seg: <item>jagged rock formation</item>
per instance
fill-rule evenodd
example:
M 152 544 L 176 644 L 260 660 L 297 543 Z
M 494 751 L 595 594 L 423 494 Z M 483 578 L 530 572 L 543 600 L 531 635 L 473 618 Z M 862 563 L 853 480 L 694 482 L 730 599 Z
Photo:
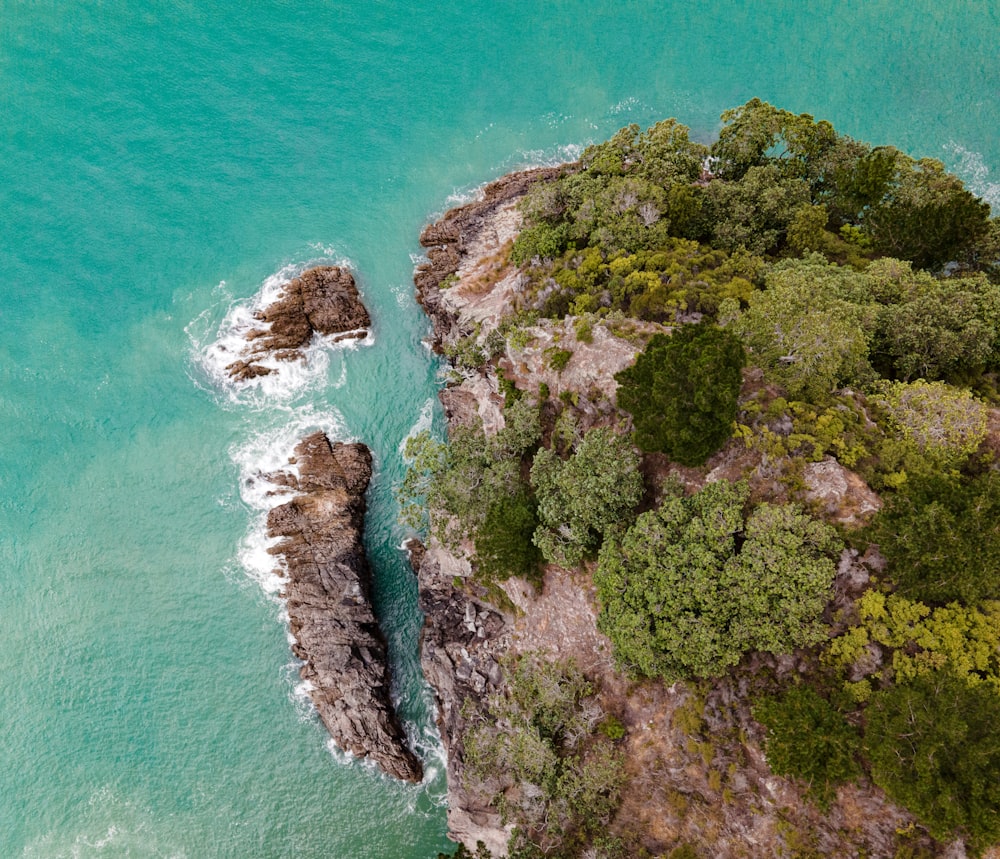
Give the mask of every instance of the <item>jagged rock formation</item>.
M 269 478 L 299 491 L 292 500 L 273 509 L 268 516 L 268 535 L 281 540 L 269 551 L 284 556 L 287 572 L 285 594 L 296 656 L 306 661 L 300 675 L 311 684 L 310 696 L 337 746 L 357 756 L 372 758 L 388 775 L 418 783 L 422 777 L 422 765 L 407 745 L 405 734 L 392 706 L 386 644 L 376 621 L 371 602 L 370 573 L 362 542 L 366 490 L 371 477 L 371 454 L 363 444 L 331 443 L 321 431 L 304 438 L 294 451 L 298 475 L 286 471 Z
M 418 301 L 432 320 L 437 347 L 454 322 L 453 312 L 443 304 L 440 286 L 450 275 L 456 274 L 464 261 L 475 261 L 483 255 L 478 240 L 483 233 L 494 231 L 493 220 L 500 209 L 507 207 L 520 198 L 536 183 L 548 181 L 579 169 L 577 163 L 553 167 L 532 169 L 509 174 L 485 186 L 482 198 L 448 211 L 440 220 L 425 227 L 420 236 L 420 244 L 427 249 L 428 262 L 419 266 L 414 276 Z
M 348 270 L 339 267 L 325 266 L 308 270 L 285 285 L 278 299 L 254 315 L 263 325 L 247 332 L 248 350 L 245 357 L 228 365 L 227 369 L 233 380 L 244 381 L 275 371 L 261 362 L 266 359 L 285 361 L 301 360 L 304 356 L 303 351 L 315 333 L 330 336 L 332 340 L 364 337 L 372 322 L 361 301 L 353 276 Z
M 468 719 L 484 711 L 487 699 L 504 681 L 498 658 L 509 648 L 509 621 L 492 608 L 477 601 L 453 587 L 454 566 L 462 563 L 432 540 L 427 548 L 415 540 L 409 543 L 410 560 L 418 577 L 420 607 L 426 617 L 421 639 L 421 663 L 424 674 L 434 691 L 438 706 L 438 725 L 448 756 L 447 777 L 449 789 L 448 818 L 449 836 L 474 849 L 480 840 L 497 856 L 504 856 L 512 828 L 503 825 L 497 811 L 488 804 L 488 798 L 465 789 L 463 738 Z

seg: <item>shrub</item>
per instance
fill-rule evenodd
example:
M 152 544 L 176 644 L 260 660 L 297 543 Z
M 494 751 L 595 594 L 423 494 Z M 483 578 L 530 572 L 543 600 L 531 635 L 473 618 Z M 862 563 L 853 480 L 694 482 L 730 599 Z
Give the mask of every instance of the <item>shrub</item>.
M 1000 839 L 1000 746 L 995 732 L 1000 721 L 1000 696 L 984 685 L 972 686 L 943 670 L 875 694 L 867 711 L 866 746 L 871 762 L 872 779 L 896 801 L 910 809 L 937 839 L 945 841 L 962 835 L 977 853 Z
M 542 555 L 532 541 L 533 534 L 538 525 L 535 503 L 526 491 L 521 491 L 514 495 L 500 498 L 489 507 L 482 525 L 476 533 L 475 544 L 478 573 L 488 582 L 504 580 L 512 576 L 519 576 L 540 584 L 539 567 Z
M 624 525 L 641 498 L 642 482 L 638 469 L 638 457 L 627 441 L 608 428 L 596 428 L 589 431 L 568 460 L 562 461 L 551 450 L 541 449 L 536 456 L 531 471 L 531 481 L 538 499 L 540 525 L 533 538 L 546 560 L 568 567 L 576 566 L 590 553 L 597 549 L 604 534 Z
M 632 414 L 635 428 L 635 442 L 642 450 L 663 452 L 683 465 L 702 465 L 733 433 L 745 354 L 738 340 L 729 332 L 705 323 L 680 327 L 672 336 L 655 335 L 633 365 L 615 375 L 619 385 L 617 396 L 618 405 Z
M 830 703 L 809 686 L 793 686 L 782 695 L 761 699 L 753 709 L 754 718 L 767 727 L 766 754 L 772 770 L 781 775 L 803 779 L 809 786 L 810 792 L 824 809 L 828 807 L 837 784 L 854 779 L 861 773 L 856 757 L 861 748 L 861 736 Z
M 890 496 L 870 527 L 869 534 L 888 561 L 888 572 L 906 597 L 933 604 L 960 601 L 972 605 L 984 599 L 1000 597 L 1000 487 L 1000 474 L 990 471 L 978 477 L 966 478 L 943 474 L 933 474 L 911 478 L 895 493 Z
M 798 507 L 762 504 L 745 517 L 743 512 L 750 493 L 746 484 L 718 480 L 689 498 L 676 486 L 657 510 L 642 514 L 621 539 L 609 539 L 601 551 L 595 580 L 601 605 L 599 626 L 613 642 L 619 663 L 634 671 L 672 681 L 687 677 L 718 676 L 750 650 L 779 653 L 821 641 L 826 633 L 820 618 L 836 568 L 829 556 L 842 547 L 832 528 L 808 517 Z

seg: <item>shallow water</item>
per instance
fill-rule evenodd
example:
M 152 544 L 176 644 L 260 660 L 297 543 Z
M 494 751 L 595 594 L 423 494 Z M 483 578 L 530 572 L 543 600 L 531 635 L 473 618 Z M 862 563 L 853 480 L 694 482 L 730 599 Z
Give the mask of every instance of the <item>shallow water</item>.
M 707 140 L 722 110 L 754 96 L 831 120 L 841 132 L 943 159 L 995 204 L 1000 203 L 996 49 L 1000 20 L 996 4 L 854 0 L 805 4 L 784 0 L 753 11 L 738 2 L 531 3 L 271 2 L 256 4 L 99 0 L 74 4 L 9 0 L 0 4 L 0 508 L 0 857 L 430 857 L 446 847 L 441 754 L 417 667 L 415 587 L 402 555 L 392 488 L 402 477 L 400 442 L 418 421 L 436 420 L 437 365 L 421 342 L 429 327 L 412 299 L 411 275 L 420 225 L 484 181 L 520 165 L 565 159 L 624 124 L 675 115 Z M 376 461 L 367 535 L 404 713 L 429 769 L 424 786 L 400 786 L 332 751 L 301 689 L 263 549 L 261 518 L 268 503 L 254 474 L 278 464 L 301 432 L 316 427 L 370 444 Z M 262 289 L 314 262 L 348 261 L 375 322 L 370 344 L 315 350 L 309 368 L 262 389 L 234 394 L 213 370 L 211 349 Z

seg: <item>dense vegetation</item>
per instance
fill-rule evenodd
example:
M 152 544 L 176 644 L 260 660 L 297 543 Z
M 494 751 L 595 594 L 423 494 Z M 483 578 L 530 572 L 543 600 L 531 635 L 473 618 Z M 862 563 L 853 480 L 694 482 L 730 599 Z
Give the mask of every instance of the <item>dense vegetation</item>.
M 654 336 L 632 366 L 616 375 L 619 386 L 617 397 L 618 405 L 632 415 L 635 428 L 634 441 L 641 450 L 663 452 L 679 463 L 694 466 L 701 465 L 731 436 L 737 412 L 737 404 L 745 355 L 739 340 L 728 331 L 709 325 L 687 325 L 670 335 L 659 334 Z
M 655 510 L 642 514 L 621 540 L 606 541 L 595 578 L 603 609 L 599 624 L 614 644 L 620 663 L 630 670 L 672 681 L 680 678 L 717 676 L 751 650 L 779 653 L 820 642 L 826 635 L 820 618 L 835 571 L 831 557 L 841 546 L 832 528 L 810 518 L 792 505 L 760 504 L 747 515 L 748 485 L 718 481 L 687 498 L 677 487 Z
M 843 781 L 868 778 L 913 812 L 935 838 L 964 837 L 974 851 L 1000 839 L 1000 757 L 996 754 L 1000 691 L 1000 486 L 989 408 L 1000 396 L 1000 229 L 987 207 L 938 163 L 840 136 L 831 125 L 754 100 L 725 114 L 718 141 L 700 144 L 676 120 L 625 128 L 552 180 L 535 185 L 522 202 L 524 224 L 507 260 L 521 272 L 518 313 L 490 332 L 477 329 L 449 348 L 459 369 L 513 368 L 540 323 L 573 317 L 577 343 L 590 342 L 597 326 L 634 344 L 636 360 L 617 375 L 617 396 L 600 409 L 599 392 L 565 389 L 551 400 L 547 383 L 519 386 L 503 375 L 506 428 L 492 438 L 473 428 L 454 428 L 447 446 L 424 435 L 410 443 L 413 466 L 402 490 L 414 523 L 427 505 L 437 537 L 470 553 L 478 585 L 494 588 L 512 574 L 540 582 L 541 562 L 582 569 L 597 586 L 600 628 L 613 643 L 618 664 L 633 678 L 716 681 L 737 668 L 756 671 L 753 713 L 766 728 L 766 753 L 774 772 L 804 780 L 817 803 L 830 804 Z M 588 803 L 599 821 L 612 819 L 620 783 L 591 778 L 610 771 L 610 746 L 569 725 L 593 692 L 572 666 L 554 667 L 534 658 L 512 670 L 511 690 L 545 687 L 563 696 L 559 717 L 521 691 L 489 705 L 502 729 L 471 734 L 484 780 L 507 778 L 497 795 L 518 828 L 512 855 L 616 855 L 583 821 Z M 826 460 L 882 493 L 882 508 L 866 525 L 809 501 L 808 468 Z M 832 586 L 845 542 L 866 560 L 869 580 L 834 609 Z M 796 684 L 776 689 L 766 656 L 793 653 L 804 662 Z M 561 374 L 572 363 L 574 343 L 556 338 L 547 351 L 547 371 Z

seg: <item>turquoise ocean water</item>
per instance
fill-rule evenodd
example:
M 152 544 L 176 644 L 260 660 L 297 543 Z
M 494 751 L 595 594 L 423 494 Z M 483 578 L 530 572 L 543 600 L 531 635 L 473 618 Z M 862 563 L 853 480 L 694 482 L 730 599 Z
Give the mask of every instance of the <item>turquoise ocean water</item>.
M 401 476 L 400 442 L 419 423 L 435 420 L 436 364 L 421 343 L 428 326 L 412 300 L 411 276 L 420 225 L 486 180 L 521 165 L 564 159 L 623 125 L 675 115 L 707 139 L 722 110 L 757 95 L 793 110 L 814 112 L 854 136 L 941 158 L 995 204 L 1000 204 L 999 7 L 985 0 L 713 2 L 403 2 L 196 2 L 192 0 L 0 2 L 0 857 L 430 857 L 446 847 L 441 756 L 417 667 L 415 587 L 400 551 L 392 488 Z M 424 786 L 400 786 L 332 752 L 301 690 L 262 554 L 263 497 L 255 471 L 278 464 L 297 435 L 315 426 L 369 443 L 377 458 L 367 535 L 404 713 L 430 774 Z M 212 348 L 256 295 L 311 263 L 346 260 L 354 269 L 375 322 L 372 342 L 350 350 L 317 350 L 311 369 L 263 390 L 236 395 L 213 376 Z

